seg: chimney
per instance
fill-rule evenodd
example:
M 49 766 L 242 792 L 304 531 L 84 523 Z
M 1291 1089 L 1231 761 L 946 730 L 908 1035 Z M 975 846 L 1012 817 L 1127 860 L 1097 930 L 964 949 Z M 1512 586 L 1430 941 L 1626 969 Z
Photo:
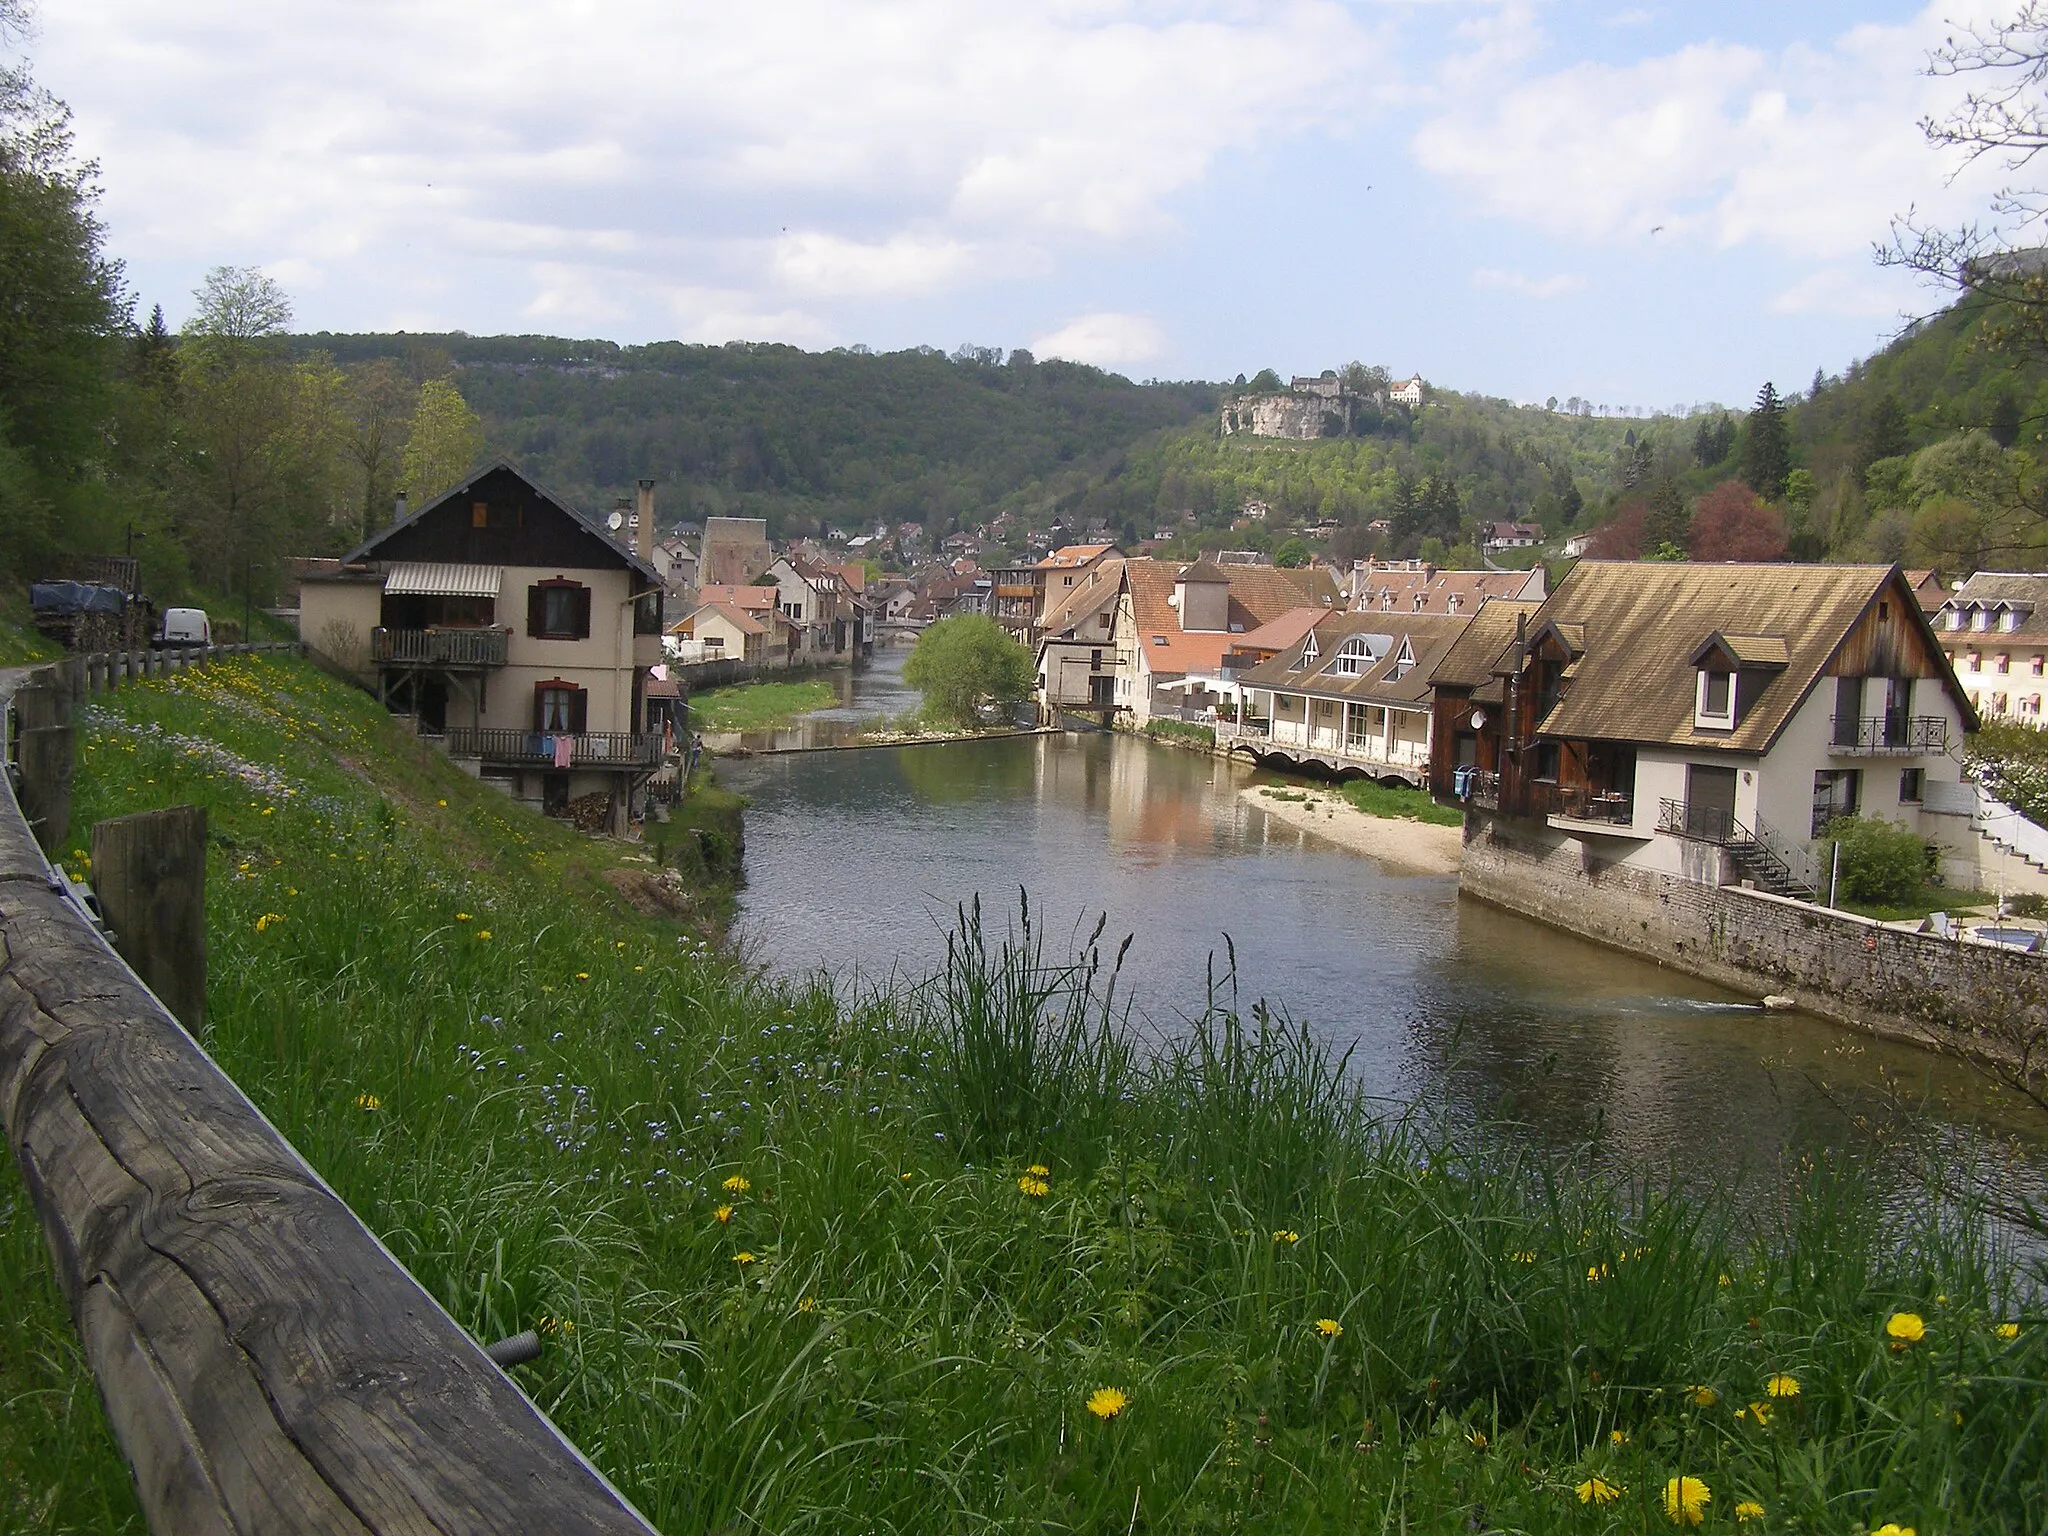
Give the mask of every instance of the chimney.
M 633 516 L 631 501 L 625 497 L 615 498 L 614 511 L 618 519 L 617 525 L 611 531 L 613 539 L 622 544 L 630 544 L 632 533 L 631 525 Z
M 408 499 L 406 493 L 401 490 L 396 494 L 393 517 L 393 523 L 401 522 L 408 516 Z
M 638 480 L 637 495 L 636 523 L 637 533 L 635 548 L 640 559 L 651 563 L 653 554 L 655 513 L 654 506 L 654 491 L 655 481 L 651 478 L 642 478 Z

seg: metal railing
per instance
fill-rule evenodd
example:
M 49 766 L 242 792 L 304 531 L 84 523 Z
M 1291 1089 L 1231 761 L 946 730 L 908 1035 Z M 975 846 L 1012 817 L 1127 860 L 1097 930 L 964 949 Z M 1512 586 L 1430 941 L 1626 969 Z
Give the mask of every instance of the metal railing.
M 1727 848 L 1738 864 L 1761 883 L 1778 889 L 1780 894 L 1797 894 L 1810 897 L 1819 889 L 1818 864 L 1812 850 L 1757 817 L 1754 826 L 1744 826 L 1728 809 L 1695 805 L 1681 800 L 1663 799 L 1659 805 L 1657 831 Z
M 1693 840 L 1724 845 L 1737 840 L 1739 825 L 1731 810 L 1715 806 L 1702 806 L 1684 800 L 1660 799 L 1656 830 Z
M 1565 786 L 1540 784 L 1533 787 L 1539 809 L 1548 814 L 1581 821 L 1625 825 L 1632 824 L 1634 816 L 1633 797 L 1625 792 L 1596 790 L 1588 786 Z
M 1939 716 L 1908 716 L 1896 710 L 1874 716 L 1832 717 L 1830 751 L 1836 754 L 1909 754 L 1944 751 L 1947 740 L 1947 719 Z
M 466 666 L 502 666 L 507 662 L 510 630 L 502 628 L 451 628 L 395 629 L 379 627 L 372 631 L 372 658 L 379 664 Z
M 1464 787 L 1462 798 L 1472 804 L 1485 809 L 1498 810 L 1500 797 L 1500 777 L 1497 773 L 1468 768 L 1455 770 L 1454 775 L 1454 787 L 1461 779 Z
M 446 731 L 446 748 L 451 756 L 477 758 L 491 762 L 552 768 L 559 761 L 556 743 L 564 738 L 561 734 L 511 729 L 458 727 Z M 567 766 L 608 769 L 653 769 L 663 760 L 664 736 L 651 733 L 596 732 L 575 734 L 566 738 L 571 744 Z

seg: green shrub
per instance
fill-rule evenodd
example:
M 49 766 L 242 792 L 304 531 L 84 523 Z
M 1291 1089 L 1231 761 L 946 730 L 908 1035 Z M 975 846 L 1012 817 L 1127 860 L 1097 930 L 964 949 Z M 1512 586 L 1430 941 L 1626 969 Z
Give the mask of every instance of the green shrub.
M 1927 880 L 1930 865 L 1928 845 L 1913 831 L 1893 823 L 1850 816 L 1830 821 L 1822 830 L 1823 871 L 1830 870 L 1834 856 L 1827 845 L 1840 844 L 1839 895 L 1855 901 L 1891 906 L 1909 900 Z
M 1143 728 L 1146 735 L 1158 740 L 1176 740 L 1213 747 L 1215 737 L 1213 727 L 1172 719 L 1161 719 L 1150 720 Z

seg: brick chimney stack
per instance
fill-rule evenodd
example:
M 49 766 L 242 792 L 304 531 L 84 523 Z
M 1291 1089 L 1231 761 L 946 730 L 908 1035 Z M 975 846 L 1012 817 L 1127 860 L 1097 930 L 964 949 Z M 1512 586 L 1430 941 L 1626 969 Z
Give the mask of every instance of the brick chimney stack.
M 655 521 L 654 494 L 655 481 L 651 478 L 641 478 L 638 482 L 636 516 L 636 552 L 642 560 L 652 562 L 654 543 L 654 525 Z

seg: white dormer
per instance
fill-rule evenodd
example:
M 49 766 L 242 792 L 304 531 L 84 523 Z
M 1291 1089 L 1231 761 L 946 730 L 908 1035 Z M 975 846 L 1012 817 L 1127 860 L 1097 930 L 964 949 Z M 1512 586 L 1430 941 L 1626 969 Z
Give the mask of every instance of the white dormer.
M 1416 665 L 1416 661 L 1411 639 L 1405 635 L 1401 641 L 1395 658 L 1391 676 L 1397 681 Z
M 1320 656 L 1315 635 L 1312 630 L 1303 643 L 1299 664 L 1300 668 L 1305 669 L 1315 664 Z
M 1372 636 L 1360 634 L 1349 637 L 1340 648 L 1330 669 L 1333 673 L 1348 676 L 1358 676 L 1368 672 L 1384 652 L 1384 639 L 1377 650 Z
M 1982 632 L 1989 628 L 1989 612 L 1985 607 L 1973 605 L 1970 611 L 1972 631 Z
M 1735 724 L 1736 702 L 1735 674 L 1710 662 L 1699 669 L 1695 710 L 1695 726 L 1704 729 L 1732 730 Z

